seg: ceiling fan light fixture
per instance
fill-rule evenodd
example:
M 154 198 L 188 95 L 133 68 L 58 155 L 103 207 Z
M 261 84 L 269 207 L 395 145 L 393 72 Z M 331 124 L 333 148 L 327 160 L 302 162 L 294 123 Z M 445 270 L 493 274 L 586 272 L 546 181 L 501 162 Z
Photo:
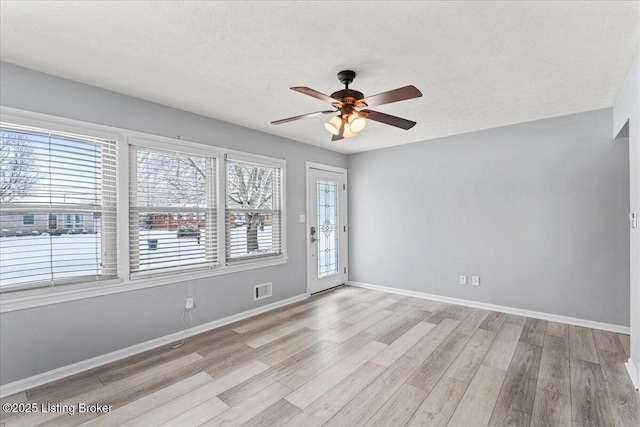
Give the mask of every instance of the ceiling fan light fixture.
M 334 135 L 338 135 L 342 122 L 340 116 L 336 116 L 324 124 L 326 129 L 332 134 Z
M 343 131 L 343 137 L 345 138 L 349 138 L 357 136 L 359 133 L 351 131 L 349 128 L 349 126 L 345 126 L 344 130 Z
M 356 133 L 356 134 L 363 130 L 366 124 L 366 120 L 358 115 L 357 113 L 352 113 L 349 117 L 348 121 L 349 125 L 348 127 L 350 131 Z

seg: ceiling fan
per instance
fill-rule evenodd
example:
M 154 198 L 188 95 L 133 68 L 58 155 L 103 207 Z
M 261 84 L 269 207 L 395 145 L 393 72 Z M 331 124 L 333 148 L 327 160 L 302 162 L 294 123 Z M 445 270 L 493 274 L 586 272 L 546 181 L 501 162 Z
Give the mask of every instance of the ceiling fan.
M 349 84 L 355 79 L 356 73 L 350 70 L 345 70 L 338 73 L 338 78 L 345 88 L 333 93 L 329 96 L 308 87 L 291 87 L 292 90 L 311 96 L 331 104 L 336 109 L 315 112 L 270 122 L 276 125 L 310 117 L 335 113 L 340 113 L 324 124 L 326 129 L 333 134 L 332 141 L 335 141 L 355 136 L 364 128 L 368 119 L 407 130 L 413 127 L 416 122 L 372 110 L 366 108 L 421 97 L 422 93 L 415 87 L 411 85 L 367 97 L 360 92 L 349 88 Z

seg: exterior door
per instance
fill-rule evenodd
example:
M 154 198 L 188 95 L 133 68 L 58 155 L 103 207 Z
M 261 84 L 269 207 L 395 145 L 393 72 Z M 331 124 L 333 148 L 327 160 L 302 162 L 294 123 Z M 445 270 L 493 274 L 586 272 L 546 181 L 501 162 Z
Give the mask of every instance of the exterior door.
M 307 163 L 307 191 L 308 197 L 307 220 L 308 265 L 309 279 L 308 288 L 310 293 L 316 293 L 346 283 L 347 279 L 348 246 L 347 241 L 347 203 L 346 170 L 309 163 Z

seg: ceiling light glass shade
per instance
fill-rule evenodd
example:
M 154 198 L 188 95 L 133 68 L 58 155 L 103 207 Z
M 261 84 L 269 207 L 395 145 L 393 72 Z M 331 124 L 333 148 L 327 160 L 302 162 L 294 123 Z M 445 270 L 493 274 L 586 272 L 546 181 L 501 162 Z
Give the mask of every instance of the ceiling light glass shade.
M 357 134 L 359 132 L 363 130 L 366 124 L 366 120 L 358 115 L 357 113 L 354 113 L 349 116 L 349 130 Z
M 358 135 L 358 133 L 350 130 L 350 126 L 345 126 L 344 130 L 343 131 L 343 137 L 348 138 L 350 138 Z
M 332 118 L 332 119 L 325 123 L 325 127 L 330 133 L 334 135 L 338 135 L 342 122 L 340 116 L 336 116 Z

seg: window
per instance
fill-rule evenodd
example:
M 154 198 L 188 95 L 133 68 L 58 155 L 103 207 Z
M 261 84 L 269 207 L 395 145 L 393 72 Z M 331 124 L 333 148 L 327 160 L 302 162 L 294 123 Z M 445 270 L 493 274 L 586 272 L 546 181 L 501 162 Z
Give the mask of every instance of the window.
M 66 214 L 65 217 L 64 228 L 67 229 L 73 229 L 84 228 L 84 215 L 82 214 Z
M 115 141 L 2 123 L 0 131 L 0 227 L 2 234 L 0 241 L 0 292 L 27 287 L 112 278 L 116 276 L 116 186 Z M 64 215 L 64 230 L 58 228 L 58 215 Z M 70 235 L 65 228 L 74 231 Z
M 281 165 L 275 164 L 259 164 L 239 157 L 227 159 L 226 166 L 226 257 L 227 265 L 242 261 L 281 256 L 283 252 L 282 238 L 282 172 Z
M 215 267 L 217 258 L 215 184 L 216 158 L 208 156 L 165 151 L 132 145 L 130 151 L 130 267 L 132 277 L 148 276 L 153 274 L 188 269 L 209 269 Z
M 33 226 L 34 224 L 34 214 L 23 214 L 23 225 Z

